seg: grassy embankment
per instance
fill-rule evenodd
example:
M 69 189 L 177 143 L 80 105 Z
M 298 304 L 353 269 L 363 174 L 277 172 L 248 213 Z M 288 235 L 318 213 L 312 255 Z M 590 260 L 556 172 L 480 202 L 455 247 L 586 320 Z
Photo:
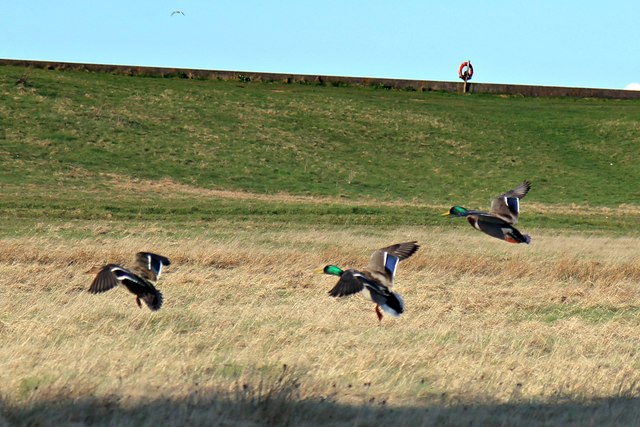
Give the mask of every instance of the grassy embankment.
M 13 83 L 25 70 L 8 67 L 0 69 L 2 132 L 0 136 L 0 308 L 2 423 L 181 423 L 380 424 L 500 423 L 505 420 L 549 424 L 628 422 L 638 419 L 640 241 L 638 235 L 640 170 L 633 161 L 640 157 L 640 103 L 631 101 L 536 99 L 391 91 L 376 89 L 142 78 L 71 72 L 29 70 L 26 87 Z M 398 270 L 397 288 L 408 305 L 404 316 L 377 324 L 372 306 L 358 298 L 336 302 L 325 295 L 334 279 L 310 273 L 329 261 L 344 266 L 365 266 L 371 250 L 395 241 L 418 239 L 424 247 Z M 127 262 L 136 250 L 155 250 L 175 261 L 159 284 L 167 303 L 158 314 L 136 309 L 133 298 L 120 289 L 96 297 L 83 292 L 92 278 L 83 272 L 105 261 Z M 535 187 L 523 202 L 520 229 L 534 237 L 532 246 L 509 245 L 476 232 L 462 221 L 449 221 L 436 215 L 455 203 L 485 209 L 491 197 L 528 178 Z

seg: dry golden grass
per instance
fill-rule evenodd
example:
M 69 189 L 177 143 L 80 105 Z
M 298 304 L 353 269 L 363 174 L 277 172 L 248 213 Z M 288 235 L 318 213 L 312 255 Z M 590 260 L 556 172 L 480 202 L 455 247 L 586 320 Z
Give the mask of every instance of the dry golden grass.
M 170 423 L 180 425 L 376 425 L 383 423 L 402 425 L 572 425 L 624 424 L 639 419 L 640 343 L 640 239 L 551 235 L 529 230 L 534 237 L 532 246 L 506 244 L 471 230 L 418 229 L 377 230 L 371 227 L 294 230 L 253 227 L 222 237 L 203 231 L 202 237 L 171 239 L 133 232 L 119 238 L 100 236 L 90 240 L 68 240 L 51 235 L 0 240 L 0 381 L 4 411 L 0 423 L 39 425 L 105 425 Z M 418 240 L 423 248 L 399 267 L 396 286 L 408 306 L 405 315 L 377 322 L 372 304 L 358 297 L 335 301 L 326 294 L 336 279 L 312 271 L 330 262 L 345 267 L 365 267 L 371 252 L 378 247 L 405 240 Z M 95 296 L 85 292 L 93 277 L 84 273 L 94 265 L 109 262 L 128 263 L 139 249 L 167 255 L 173 262 L 158 284 L 166 303 L 158 313 L 136 307 L 133 296 L 121 288 Z

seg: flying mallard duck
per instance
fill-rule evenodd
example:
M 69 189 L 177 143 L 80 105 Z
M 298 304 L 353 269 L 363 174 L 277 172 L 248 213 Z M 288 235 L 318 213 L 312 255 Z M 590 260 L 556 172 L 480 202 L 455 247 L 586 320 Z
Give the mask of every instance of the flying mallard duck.
M 530 236 L 521 234 L 513 225 L 517 224 L 519 212 L 519 199 L 523 198 L 527 194 L 531 187 L 530 182 L 524 181 L 523 183 L 511 190 L 493 199 L 489 212 L 470 210 L 460 206 L 453 206 L 449 211 L 442 214 L 443 216 L 466 217 L 469 223 L 475 228 L 493 237 L 512 243 L 525 243 L 529 244 L 531 240 Z
M 368 267 L 360 271 L 353 269 L 343 270 L 334 265 L 328 265 L 316 272 L 339 276 L 340 278 L 337 284 L 329 291 L 329 295 L 336 297 L 341 297 L 357 293 L 362 291 L 366 298 L 376 303 L 375 311 L 380 322 L 383 316 L 380 307 L 389 314 L 398 317 L 404 310 L 404 303 L 400 295 L 391 291 L 396 270 L 398 263 L 414 254 L 419 247 L 415 241 L 392 245 L 375 251 L 371 256 Z
M 155 254 L 147 252 L 140 252 L 136 254 L 135 264 L 132 268 L 127 269 L 116 264 L 109 264 L 103 267 L 97 267 L 90 270 L 89 273 L 98 273 L 88 291 L 93 294 L 107 291 L 115 287 L 119 284 L 123 285 L 132 293 L 136 295 L 136 303 L 141 308 L 141 298 L 151 310 L 156 311 L 162 307 L 163 299 L 162 294 L 157 290 L 152 282 L 156 282 L 160 276 L 163 266 L 167 266 L 171 264 L 168 258 Z

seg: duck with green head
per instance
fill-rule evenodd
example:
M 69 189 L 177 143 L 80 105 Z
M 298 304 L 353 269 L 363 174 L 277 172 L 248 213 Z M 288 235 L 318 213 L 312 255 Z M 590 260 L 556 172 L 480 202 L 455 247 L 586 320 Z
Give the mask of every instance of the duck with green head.
M 337 284 L 329 291 L 329 295 L 335 297 L 342 297 L 361 292 L 368 299 L 376 303 L 375 310 L 378 320 L 382 320 L 383 315 L 380 308 L 389 314 L 396 317 L 404 312 L 404 303 L 400 295 L 390 290 L 393 285 L 396 270 L 399 262 L 412 256 L 420 246 L 413 241 L 393 245 L 376 250 L 372 255 L 367 268 L 360 270 L 350 269 L 344 270 L 334 265 L 328 265 L 316 272 L 337 276 L 340 278 Z
M 524 243 L 529 244 L 531 240 L 530 236 L 523 234 L 513 226 L 518 222 L 519 212 L 519 200 L 525 197 L 531 187 L 530 181 L 525 181 L 513 189 L 502 194 L 493 199 L 489 212 L 470 210 L 460 206 L 453 206 L 449 211 L 442 214 L 443 216 L 454 217 L 466 217 L 471 226 L 493 237 L 512 243 Z

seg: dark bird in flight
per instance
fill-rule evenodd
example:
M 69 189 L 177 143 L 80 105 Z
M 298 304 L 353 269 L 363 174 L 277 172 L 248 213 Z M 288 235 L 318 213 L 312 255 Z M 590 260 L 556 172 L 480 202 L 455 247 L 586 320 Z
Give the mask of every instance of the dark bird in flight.
M 404 303 L 400 295 L 390 290 L 393 285 L 396 269 L 399 262 L 410 257 L 418 250 L 419 246 L 415 241 L 392 245 L 375 251 L 372 255 L 367 268 L 360 270 L 351 269 L 343 270 L 334 265 L 328 265 L 316 272 L 340 276 L 338 283 L 329 291 L 329 296 L 340 297 L 362 292 L 365 298 L 376 303 L 375 312 L 380 322 L 383 316 L 380 307 L 390 315 L 397 317 L 404 312 Z
M 514 226 L 518 221 L 519 213 L 519 200 L 525 197 L 531 187 L 530 182 L 524 181 L 523 183 L 511 190 L 498 196 L 492 201 L 490 211 L 486 212 L 470 210 L 460 206 L 453 206 L 449 211 L 442 214 L 443 216 L 454 217 L 466 217 L 469 223 L 475 228 L 493 237 L 512 243 L 524 243 L 529 244 L 531 240 L 530 236 L 521 234 Z
M 177 14 L 181 14 L 181 15 L 185 16 L 184 12 L 180 10 L 176 10 L 172 12 L 170 16 L 173 16 Z
M 136 295 L 136 303 L 140 308 L 142 299 L 151 311 L 156 311 L 161 308 L 163 301 L 162 294 L 155 288 L 154 284 L 160 277 L 163 267 L 170 265 L 169 259 L 159 255 L 147 252 L 140 252 L 136 254 L 135 264 L 128 269 L 116 264 L 108 264 L 103 267 L 96 267 L 90 270 L 89 273 L 98 273 L 90 286 L 88 291 L 93 294 L 105 292 L 119 285 L 126 287 L 128 291 Z

